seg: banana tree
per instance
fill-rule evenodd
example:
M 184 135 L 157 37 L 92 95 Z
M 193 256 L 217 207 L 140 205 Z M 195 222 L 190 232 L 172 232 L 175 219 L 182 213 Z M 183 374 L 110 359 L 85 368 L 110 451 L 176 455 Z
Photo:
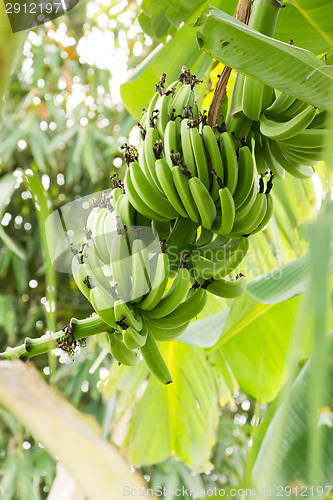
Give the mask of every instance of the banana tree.
M 255 1 L 250 17 L 248 2 L 241 2 L 233 18 L 236 5 L 221 1 L 203 10 L 202 4 L 148 2 L 144 0 L 139 20 L 144 31 L 163 41 L 122 87 L 123 102 L 140 122 L 141 140 L 137 147 L 125 146 L 126 173 L 123 183 L 116 179 L 110 194 L 103 194 L 92 209 L 86 221 L 86 238 L 77 249 L 78 240 L 71 241 L 73 274 L 78 286 L 97 314 L 83 320 L 72 319 L 64 330 L 31 339 L 0 354 L 2 359 L 27 359 L 59 347 L 71 353 L 88 337 L 103 333 L 113 357 L 123 365 L 113 364 L 110 374 L 100 387 L 107 399 L 126 389 L 126 429 L 120 445 L 136 468 L 162 462 L 175 455 L 196 473 L 211 468 L 210 458 L 216 438 L 221 387 L 227 387 L 230 400 L 236 384 L 259 405 L 273 402 L 260 427 L 256 418 L 252 434 L 253 444 L 239 489 L 256 488 L 259 496 L 307 493 L 330 496 L 329 481 L 332 469 L 330 437 L 331 418 L 330 361 L 332 319 L 330 294 L 333 265 L 330 199 L 326 199 L 319 214 L 315 212 L 316 200 L 310 178 L 315 171 L 327 193 L 332 189 L 332 109 L 331 26 L 326 23 L 330 10 L 303 2 Z M 206 119 L 199 101 L 206 102 L 213 64 L 220 63 L 221 71 Z M 1 403 L 10 409 L 5 390 Z M 115 419 L 122 424 L 123 407 Z M 147 448 L 147 439 L 153 434 L 153 444 Z M 232 73 L 236 83 L 227 83 Z M 185 67 L 193 66 L 196 76 Z M 150 90 L 157 81 L 152 99 Z M 168 33 L 173 39 L 164 42 Z M 141 231 L 149 226 L 146 236 Z

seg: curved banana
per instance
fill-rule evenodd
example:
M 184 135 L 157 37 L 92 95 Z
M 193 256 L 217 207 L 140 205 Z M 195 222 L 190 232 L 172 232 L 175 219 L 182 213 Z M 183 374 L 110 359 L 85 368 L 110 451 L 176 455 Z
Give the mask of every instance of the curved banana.
M 157 307 L 161 300 L 166 288 L 168 282 L 169 266 L 169 258 L 166 253 L 162 253 L 158 255 L 155 274 L 152 284 L 151 289 L 146 298 L 139 303 L 138 306 L 141 310 L 149 311 Z
M 249 194 L 246 199 L 243 203 L 235 212 L 235 221 L 239 220 L 246 216 L 252 207 L 256 199 L 257 194 L 258 190 L 255 182 L 253 182 L 250 193 Z
M 133 351 L 126 346 L 123 341 L 118 338 L 115 331 L 114 333 L 107 333 L 107 337 L 110 345 L 110 351 L 113 357 L 121 364 L 128 366 L 134 366 L 139 363 L 140 359 L 136 352 Z
M 117 232 L 114 236 L 109 258 L 110 260 L 110 266 L 114 282 L 117 283 L 117 294 L 126 301 L 129 300 L 131 292 L 131 270 L 130 266 L 131 262 L 131 254 L 128 245 L 125 233 L 125 229 L 118 226 Z
M 164 318 L 167 324 L 171 327 L 175 327 L 183 324 L 191 320 L 195 317 L 203 310 L 206 305 L 208 298 L 208 294 L 206 290 L 201 287 L 197 289 L 190 289 L 185 300 L 185 301 L 179 304 L 178 307 L 166 316 Z
M 203 141 L 199 132 L 198 128 L 194 127 L 190 129 L 190 135 L 192 147 L 193 152 L 195 160 L 197 173 L 198 177 L 207 189 L 209 190 L 210 179 L 209 174 L 209 169 L 208 165 L 204 146 Z
M 266 164 L 271 172 L 275 175 L 277 179 L 283 180 L 285 176 L 285 172 L 284 168 L 281 167 L 279 163 L 275 158 L 270 148 L 270 144 L 268 139 L 267 138 L 263 136 L 262 139 L 262 151 L 265 158 Z
M 142 319 L 140 315 L 136 315 L 129 305 L 121 299 L 119 299 L 114 302 L 114 312 L 115 320 L 125 325 L 133 328 L 138 331 L 142 331 Z
M 267 225 L 271 218 L 274 212 L 273 199 L 270 193 L 265 193 L 266 199 L 267 199 L 267 203 L 266 212 L 261 222 L 256 229 L 251 232 L 251 235 L 256 233 L 262 230 Z
M 191 220 L 200 224 L 201 222 L 200 216 L 195 202 L 192 196 L 188 183 L 188 179 L 179 166 L 174 166 L 171 171 L 174 184 L 177 190 L 182 203 L 188 215 L 187 215 Z
M 199 212 L 200 217 L 202 226 L 207 229 L 210 229 L 215 219 L 216 215 L 216 208 L 213 200 L 209 192 L 205 186 L 198 177 L 191 177 L 188 182 L 188 183 L 192 196 L 196 203 L 197 208 Z
M 103 288 L 99 286 L 93 286 L 90 290 L 90 301 L 95 311 L 105 323 L 112 327 L 116 328 L 114 307 L 114 300 L 111 293 L 107 291 Z
M 171 120 L 167 124 L 164 136 L 164 148 L 165 158 L 170 168 L 174 166 L 171 157 L 172 152 L 176 153 L 180 151 L 180 139 L 178 129 L 178 125 L 175 121 Z
M 256 199 L 253 205 L 247 214 L 242 218 L 234 222 L 232 230 L 228 235 L 228 237 L 237 238 L 248 235 L 257 228 L 262 221 L 265 215 L 267 208 L 267 199 L 264 193 L 258 192 Z
M 269 107 L 265 110 L 265 114 L 268 116 L 272 116 L 274 118 L 280 116 L 278 115 L 283 115 L 284 112 L 295 102 L 296 98 L 288 94 L 281 92 L 278 96 Z
M 114 209 L 113 211 L 109 211 L 105 219 L 104 224 L 104 235 L 106 242 L 107 247 L 109 254 L 110 254 L 113 241 L 117 231 L 118 222 L 118 218 L 116 213 Z M 131 204 L 132 209 L 134 210 L 134 209 Z
M 311 166 L 306 166 L 299 163 L 292 159 L 288 154 L 283 152 L 276 141 L 269 141 L 269 145 L 272 153 L 275 159 L 280 165 L 283 168 L 290 174 L 298 178 L 304 179 L 305 178 L 311 177 L 314 171 Z
M 72 263 L 72 274 L 77 286 L 83 295 L 90 301 L 90 290 L 85 283 L 86 278 L 89 274 L 87 268 L 83 262 L 81 262 L 81 258 L 79 254 L 73 256 Z
M 130 202 L 137 211 L 136 220 L 136 224 L 139 225 L 137 221 L 138 221 L 138 215 L 140 219 L 140 214 L 148 219 L 153 220 L 164 222 L 170 220 L 166 217 L 161 216 L 153 210 L 144 202 L 136 190 L 135 186 L 133 184 L 131 176 L 131 169 L 127 168 L 125 175 L 124 182 L 126 193 L 128 197 Z
M 175 339 L 184 332 L 190 323 L 190 321 L 175 327 L 170 327 L 165 319 L 166 318 L 153 319 L 149 317 L 145 316 L 143 319 L 144 323 L 146 323 L 149 329 L 152 333 L 156 341 L 170 341 Z
M 198 276 L 204 279 L 214 278 L 215 280 L 220 279 L 225 277 L 238 267 L 244 258 L 248 250 L 249 246 L 249 241 L 248 237 L 241 237 L 238 246 L 232 254 L 231 257 L 224 261 L 220 262 L 213 262 L 206 260 L 202 258 L 198 259 L 191 259 Z
M 150 282 L 150 269 L 148 249 L 142 239 L 138 238 L 135 238 L 132 244 L 132 283 L 131 300 L 134 302 L 139 302 L 145 294 L 149 291 L 151 287 Z
M 99 210 L 97 215 L 94 219 L 93 227 L 91 228 L 92 232 L 92 236 L 97 254 L 100 260 L 104 263 L 109 263 L 109 253 L 104 234 L 104 225 L 105 219 L 109 211 L 105 208 Z
M 263 109 L 264 83 L 258 80 L 251 77 L 245 76 L 244 80 L 243 91 L 242 108 L 245 115 L 249 118 L 254 121 L 258 121 Z
M 188 214 L 184 207 L 180 198 L 177 190 L 174 184 L 172 173 L 171 169 L 165 159 L 156 160 L 156 173 L 160 184 L 165 195 L 174 208 L 175 208 L 180 216 L 187 218 Z
M 238 152 L 239 156 L 238 163 L 238 180 L 236 188 L 233 197 L 236 210 L 244 203 L 251 190 L 252 186 L 254 182 L 254 163 L 252 155 L 250 149 L 246 146 L 239 148 Z
M 234 200 L 228 188 L 224 187 L 219 190 L 219 194 L 221 206 L 221 215 L 218 215 L 212 227 L 213 231 L 218 234 L 224 235 L 228 235 L 232 229 L 234 224 L 235 216 L 235 207 Z
M 144 143 L 144 151 L 145 157 L 150 175 L 151 177 L 147 179 L 153 182 L 155 188 L 161 191 L 161 187 L 155 170 L 155 164 L 156 158 L 154 152 L 154 144 L 160 139 L 159 134 L 156 128 L 148 127 Z
M 263 113 L 260 118 L 260 132 L 267 137 L 271 139 L 278 140 L 285 140 L 290 138 L 296 135 L 304 130 L 312 121 L 317 113 L 317 109 L 312 106 L 310 106 L 290 120 L 286 122 L 276 122 L 266 117 Z
M 137 349 L 142 347 L 146 342 L 148 332 L 146 327 L 143 327 L 142 331 L 140 332 L 139 332 L 135 329 L 131 327 L 127 327 L 129 328 L 123 329 L 123 338 L 125 346 L 130 349 Z
M 170 96 L 170 94 L 166 93 L 160 97 L 156 105 L 156 109 L 158 109 L 159 113 L 158 117 L 156 121 L 156 127 L 158 131 L 160 137 L 163 138 L 165 133 L 166 126 L 170 119 L 169 110 L 170 112 L 170 107 L 172 100 Z
M 233 195 L 236 189 L 238 180 L 238 164 L 237 160 L 235 147 L 234 142 L 232 136 L 227 132 L 223 132 L 220 137 L 220 148 L 224 170 L 224 179 L 223 183 L 229 190 L 232 195 Z
M 200 234 L 198 238 L 195 242 L 195 247 L 197 247 L 197 248 L 208 244 L 212 242 L 214 235 L 215 234 L 211 231 L 206 229 L 201 226 L 200 229 Z
M 177 308 L 177 307 L 184 299 L 188 291 L 190 284 L 190 274 L 188 268 L 180 268 L 177 273 L 176 277 L 171 287 L 155 308 L 145 313 L 152 318 L 161 318 L 166 316 L 170 313 Z
M 183 156 L 185 164 L 192 176 L 197 176 L 197 171 L 195 161 L 190 135 L 190 130 L 187 125 L 188 120 L 184 118 L 181 122 L 180 132 L 181 136 L 181 144 Z
M 86 266 L 88 273 L 92 278 L 96 285 L 98 284 L 105 289 L 108 290 L 110 286 L 110 284 L 104 273 L 100 262 L 98 259 L 94 244 L 93 245 L 93 240 L 89 239 L 84 247 L 82 259 Z
M 301 132 L 293 137 L 281 142 L 281 143 L 291 147 L 301 148 L 303 149 L 324 148 L 324 143 L 326 130 L 324 129 L 310 128 L 306 128 Z
M 217 296 L 225 298 L 236 298 L 241 296 L 245 293 L 246 289 L 246 281 L 244 276 L 240 276 L 240 277 L 233 281 L 224 279 L 219 279 L 209 283 L 210 280 L 208 280 L 208 285 L 203 284 L 202 287 L 206 287 L 207 291 Z
M 169 370 L 159 350 L 153 335 L 148 329 L 148 333 L 145 345 L 141 347 L 140 351 L 145 362 L 147 366 L 153 375 L 162 383 L 166 385 L 172 383 L 172 378 Z
M 172 104 L 172 108 L 174 109 L 174 114 L 176 118 L 179 114 L 180 115 L 182 116 L 184 112 L 184 108 L 188 106 L 189 101 L 191 92 L 191 85 L 187 84 L 183 84 L 175 94 L 174 97 Z
M 122 225 L 131 226 L 135 224 L 135 220 L 136 212 L 134 208 L 131 204 L 126 194 L 122 194 L 118 199 L 116 204 L 115 211 L 116 213 L 119 217 Z M 105 223 L 104 226 L 105 228 Z
M 202 129 L 202 135 L 207 152 L 210 159 L 211 166 L 215 171 L 218 177 L 224 182 L 224 172 L 222 159 L 220 151 L 215 134 L 210 126 L 204 125 Z M 212 179 L 211 192 L 211 196 L 215 202 L 219 197 L 219 187 L 217 183 Z

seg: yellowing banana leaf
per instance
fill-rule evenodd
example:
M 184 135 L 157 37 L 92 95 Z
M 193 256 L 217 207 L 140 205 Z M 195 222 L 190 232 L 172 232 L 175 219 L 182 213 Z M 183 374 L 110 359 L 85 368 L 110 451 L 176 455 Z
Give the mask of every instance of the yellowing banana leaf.
M 329 109 L 329 91 L 333 76 L 333 71 L 320 71 L 327 66 L 310 52 L 295 46 L 275 40 L 249 28 L 225 13 L 213 7 L 209 6 L 199 18 L 196 24 L 199 28 L 197 38 L 199 46 L 219 61 L 230 66 L 240 72 L 258 79 L 269 85 L 294 96 L 322 109 Z
M 315 3 L 311 0 L 290 0 L 310 24 L 314 26 L 318 33 L 332 46 L 333 46 L 333 36 L 332 13 L 332 4 L 330 1 L 322 0 L 317 0 Z
M 163 461 L 172 456 L 182 461 L 195 472 L 207 471 L 210 467 L 209 459 L 215 440 L 215 433 L 218 421 L 218 410 L 217 393 L 213 369 L 206 360 L 205 352 L 201 349 L 173 341 L 158 344 L 173 376 L 173 383 L 166 386 L 159 383 L 154 377 L 150 376 L 147 387 L 142 397 L 135 407 L 129 425 L 127 435 L 122 447 L 135 466 L 155 464 Z
M 60 462 L 64 465 L 71 474 L 82 491 L 89 500 L 99 500 L 109 498 L 119 500 L 124 498 L 124 485 L 137 490 L 144 486 L 144 481 L 135 473 L 130 473 L 130 464 L 126 462 L 117 449 L 98 437 L 101 432 L 95 420 L 91 417 L 84 416 L 58 393 L 51 389 L 47 383 L 42 380 L 33 365 L 26 365 L 19 361 L 1 361 L 0 366 L 0 405 L 6 409 L 28 429 L 36 439 L 40 441 L 48 452 L 53 458 L 58 457 Z

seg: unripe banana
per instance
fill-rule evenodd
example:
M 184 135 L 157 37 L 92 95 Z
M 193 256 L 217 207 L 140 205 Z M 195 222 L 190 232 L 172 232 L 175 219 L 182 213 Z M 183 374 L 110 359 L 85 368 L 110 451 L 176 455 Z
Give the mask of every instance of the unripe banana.
M 217 296 L 224 298 L 236 298 L 241 296 L 245 293 L 246 289 L 246 282 L 245 277 L 242 275 L 238 277 L 233 281 L 224 279 L 214 280 L 215 281 L 206 280 L 202 286 L 206 287 L 207 291 Z
M 207 229 L 210 229 L 215 219 L 216 215 L 216 208 L 208 190 L 198 177 L 191 177 L 188 182 L 189 187 L 193 198 L 195 200 L 196 204 L 200 217 L 202 226 Z
M 170 341 L 175 339 L 184 332 L 190 323 L 189 321 L 183 324 L 174 327 L 170 327 L 165 319 L 165 318 L 154 319 L 147 316 L 144 316 L 143 320 L 147 325 L 148 328 L 152 333 L 156 341 Z
M 180 268 L 177 273 L 176 277 L 169 290 L 154 309 L 147 311 L 147 315 L 152 318 L 161 318 L 168 315 L 170 313 L 183 301 L 188 291 L 190 284 L 190 274 L 187 268 Z
M 141 353 L 144 360 L 147 366 L 153 375 L 162 383 L 166 385 L 172 383 L 172 378 L 169 370 L 159 350 L 153 335 L 152 332 L 148 331 L 147 339 L 145 345 L 141 347 Z
M 192 196 L 188 183 L 188 179 L 179 166 L 172 167 L 172 175 L 174 184 L 177 190 L 182 203 L 188 215 L 191 220 L 200 224 L 201 222 L 200 216 L 195 202 Z
M 139 303 L 138 306 L 141 309 L 145 311 L 150 311 L 156 307 L 157 307 L 161 300 L 166 288 L 168 282 L 169 262 L 169 258 L 166 253 L 162 253 L 158 255 L 155 275 L 153 280 L 151 289 L 146 298 Z
M 114 308 L 114 299 L 111 293 L 103 288 L 99 286 L 95 286 L 91 283 L 90 296 L 90 301 L 95 311 L 105 323 L 112 327 L 116 328 Z
M 132 244 L 132 283 L 131 300 L 134 302 L 139 302 L 143 297 L 151 288 L 150 277 L 150 268 L 148 251 L 146 246 L 144 242 L 139 238 L 135 238 Z
M 224 181 L 224 172 L 221 154 L 219 148 L 216 137 L 211 127 L 205 124 L 202 129 L 202 135 L 207 152 L 210 159 L 211 167 L 216 173 L 223 183 Z M 215 179 L 213 177 L 210 190 L 211 191 L 211 195 L 214 201 L 218 200 L 219 194 L 219 187 Z
M 123 335 L 124 343 L 128 349 L 136 349 L 140 348 L 146 343 L 147 335 L 147 328 L 143 327 L 142 331 L 140 332 L 131 327 L 127 327 L 129 328 L 123 329 Z
M 171 327 L 175 327 L 183 324 L 190 321 L 200 313 L 206 305 L 208 297 L 207 291 L 200 287 L 197 289 L 191 289 L 188 293 L 185 301 L 179 304 L 178 307 L 166 316 L 164 318 L 167 324 Z
M 209 189 L 210 180 L 209 175 L 209 169 L 206 156 L 204 145 L 200 134 L 198 129 L 195 127 L 190 129 L 190 135 L 192 147 L 196 165 L 196 169 L 198 177 L 207 189 L 208 191 Z
M 263 113 L 260 118 L 260 132 L 267 137 L 276 141 L 281 140 L 285 140 L 293 137 L 304 130 L 313 120 L 317 112 L 316 108 L 310 106 L 290 120 L 286 122 L 276 122 L 266 117 Z
M 156 173 L 163 191 L 168 200 L 181 216 L 187 218 L 188 215 L 180 198 L 177 190 L 174 184 L 174 182 L 171 169 L 165 159 L 160 159 L 156 161 Z
M 233 195 L 236 189 L 238 180 L 238 166 L 235 148 L 234 142 L 232 136 L 228 132 L 224 132 L 220 137 L 220 148 L 224 170 L 224 179 L 223 184 L 227 187 L 232 195 Z
M 197 172 L 195 160 L 190 136 L 190 130 L 187 125 L 188 121 L 187 119 L 183 119 L 181 123 L 180 131 L 181 135 L 181 144 L 183 156 L 185 164 L 192 176 L 197 176 Z
M 107 337 L 110 345 L 110 351 L 113 357 L 121 364 L 128 366 L 134 366 L 138 364 L 140 360 L 139 356 L 125 345 L 124 342 L 117 337 L 116 333 L 107 333 Z
M 233 197 L 234 199 L 235 209 L 237 209 L 243 204 L 250 192 L 254 181 L 254 163 L 250 149 L 246 146 L 238 150 L 239 157 L 238 162 L 238 180 L 236 189 Z
M 73 255 L 72 264 L 72 271 L 73 277 L 79 289 L 84 296 L 90 301 L 90 291 L 88 287 L 85 283 L 86 278 L 89 273 L 87 268 L 83 262 L 81 262 L 81 258 L 80 254 Z

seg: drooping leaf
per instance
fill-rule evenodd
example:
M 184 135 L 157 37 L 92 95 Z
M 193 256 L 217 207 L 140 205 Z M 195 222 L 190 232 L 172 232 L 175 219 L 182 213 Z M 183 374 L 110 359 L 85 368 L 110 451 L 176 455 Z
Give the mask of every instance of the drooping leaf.
M 331 2 L 323 0 L 318 0 L 314 2 L 310 0 L 290 0 L 297 8 L 309 23 L 314 26 L 317 32 L 332 46 L 333 46 L 333 37 L 332 14 L 332 6 Z
M 124 450 L 135 466 L 155 464 L 163 461 L 173 455 L 195 471 L 204 471 L 210 468 L 209 460 L 212 448 L 215 442 L 215 432 L 218 420 L 217 392 L 212 368 L 206 360 L 204 350 L 178 342 L 173 341 L 160 344 L 161 350 L 172 374 L 173 383 L 165 387 L 152 376 L 149 378 L 148 385 L 142 397 L 136 406 L 132 415 L 127 435 L 123 445 Z
M 230 66 L 240 72 L 258 79 L 269 85 L 294 96 L 322 109 L 329 109 L 329 90 L 333 77 L 333 71 L 329 71 L 327 67 L 309 51 L 275 40 L 249 28 L 225 13 L 213 7 L 208 7 L 196 22 L 199 29 L 197 33 L 197 39 L 200 47 L 221 62 Z

